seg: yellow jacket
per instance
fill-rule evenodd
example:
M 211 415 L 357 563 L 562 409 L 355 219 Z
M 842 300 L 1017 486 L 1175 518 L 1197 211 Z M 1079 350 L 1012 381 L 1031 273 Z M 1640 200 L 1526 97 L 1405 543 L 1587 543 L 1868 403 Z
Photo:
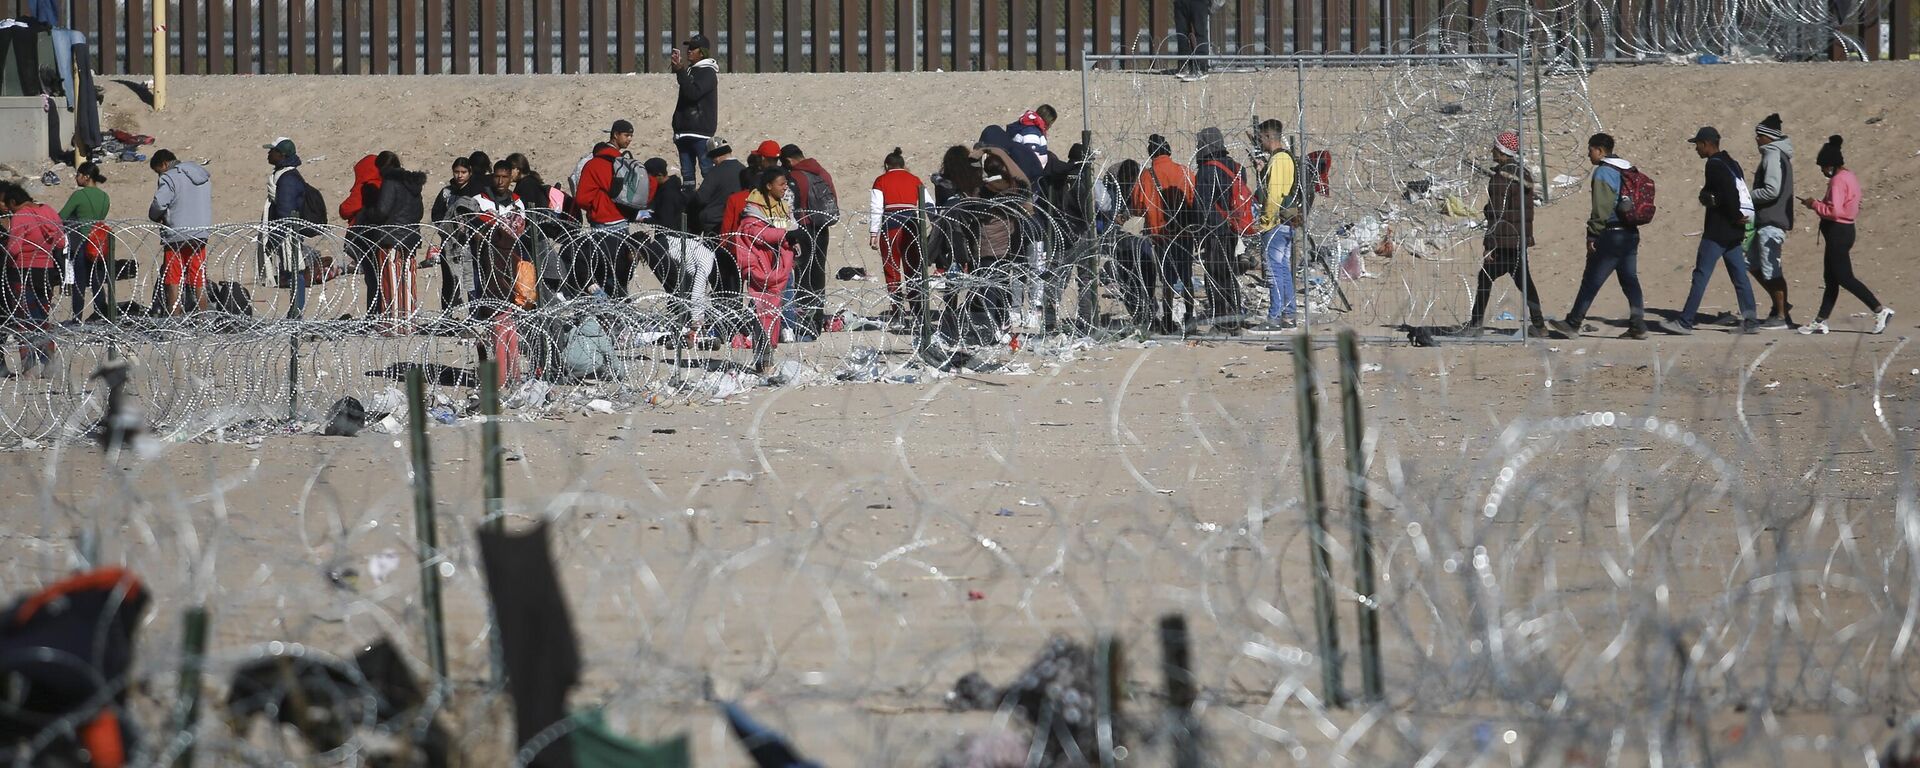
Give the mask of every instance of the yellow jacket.
M 1268 160 L 1264 197 L 1261 208 L 1260 229 L 1265 231 L 1287 222 L 1282 221 L 1281 210 L 1283 201 L 1292 193 L 1296 175 L 1293 157 L 1288 152 L 1275 152 Z

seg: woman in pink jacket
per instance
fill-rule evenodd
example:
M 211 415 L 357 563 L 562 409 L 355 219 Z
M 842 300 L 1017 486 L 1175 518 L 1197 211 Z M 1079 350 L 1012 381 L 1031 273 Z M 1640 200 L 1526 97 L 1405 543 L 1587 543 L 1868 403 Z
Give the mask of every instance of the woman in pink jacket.
M 52 311 L 54 289 L 61 283 L 60 260 L 64 254 L 66 238 L 60 217 L 51 207 L 33 200 L 23 187 L 11 183 L 0 185 L 0 213 L 5 213 L 9 281 L 5 287 L 8 303 L 19 302 L 6 313 L 26 321 L 25 326 L 45 325 Z M 44 338 L 37 342 L 22 338 L 29 343 L 22 346 L 20 352 L 25 370 L 31 370 L 36 364 L 48 362 L 55 350 L 54 342 Z M 10 375 L 3 366 L 0 362 L 0 375 Z
M 1841 288 L 1846 289 L 1873 310 L 1875 318 L 1872 334 L 1883 333 L 1895 311 L 1882 305 L 1873 294 L 1853 273 L 1850 252 L 1855 242 L 1855 226 L 1862 196 L 1860 184 L 1855 174 L 1845 167 L 1842 136 L 1833 135 L 1818 152 L 1816 160 L 1823 174 L 1830 179 L 1825 199 L 1802 198 L 1800 202 L 1820 216 L 1820 231 L 1825 244 L 1824 263 L 1824 294 L 1816 318 L 1798 331 L 1802 334 L 1827 334 L 1829 330 L 1827 322 Z
M 743 276 L 744 289 L 751 307 L 765 334 L 765 346 L 756 350 L 756 368 L 763 372 L 771 363 L 771 351 L 780 338 L 782 295 L 791 277 L 795 254 L 788 240 L 793 229 L 793 216 L 783 201 L 789 186 L 789 178 L 784 170 L 774 166 L 763 171 L 754 190 L 750 192 L 737 230 L 731 239 L 735 257 Z

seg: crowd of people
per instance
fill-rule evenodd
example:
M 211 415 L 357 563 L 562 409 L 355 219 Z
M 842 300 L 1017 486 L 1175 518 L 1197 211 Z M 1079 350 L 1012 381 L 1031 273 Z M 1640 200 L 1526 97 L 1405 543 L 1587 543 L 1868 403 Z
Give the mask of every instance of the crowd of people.
M 310 286 L 350 271 L 364 280 L 368 314 L 402 332 L 417 309 L 416 271 L 438 269 L 442 308 L 472 303 L 476 318 L 508 318 L 513 308 L 590 298 L 623 299 L 643 263 L 679 301 L 682 328 L 667 343 L 756 348 L 763 364 L 779 342 L 809 340 L 831 327 L 826 308 L 827 253 L 844 211 L 835 175 L 797 145 L 763 140 L 741 155 L 719 132 L 718 70 L 703 35 L 695 35 L 669 59 L 680 89 L 670 128 L 679 163 L 631 156 L 635 125 L 618 119 L 563 180 L 548 180 L 519 152 L 494 160 L 483 150 L 452 159 L 445 184 L 429 195 L 426 173 L 408 168 L 392 150 L 366 155 L 354 165 L 354 181 L 334 210 L 302 175 L 297 142 L 284 136 L 268 144 L 259 269 L 290 293 L 288 317 L 303 316 Z M 1133 325 L 1161 333 L 1285 331 L 1299 326 L 1295 255 L 1308 247 L 1297 234 L 1331 170 L 1325 151 L 1296 157 L 1280 120 L 1259 121 L 1245 136 L 1246 165 L 1235 159 L 1220 128 L 1200 128 L 1189 164 L 1162 135 L 1147 137 L 1144 162 L 1110 156 L 1097 176 L 1089 148 L 1074 144 L 1063 161 L 1048 144 L 1058 113 L 1044 103 L 949 149 L 926 179 L 915 173 L 899 147 L 881 159 L 866 202 L 868 247 L 879 254 L 888 304 L 883 321 L 901 330 L 939 287 L 939 335 L 951 341 L 1003 342 L 1018 329 L 1091 324 L 1102 284 L 1114 287 Z M 1850 255 L 1861 192 L 1835 135 L 1815 158 L 1829 185 L 1823 199 L 1794 198 L 1793 148 L 1776 114 L 1754 127 L 1760 159 L 1751 183 L 1710 126 L 1690 139 L 1705 164 L 1704 222 L 1688 297 L 1667 331 L 1691 334 L 1716 263 L 1726 267 L 1741 312 L 1735 331 L 1796 327 L 1803 333 L 1824 333 L 1840 288 L 1853 293 L 1875 313 L 1875 333 L 1894 315 L 1853 274 Z M 1482 263 L 1464 336 L 1483 331 L 1493 282 L 1509 276 L 1525 297 L 1529 323 L 1537 334 L 1578 335 L 1600 286 L 1616 275 L 1631 307 L 1626 338 L 1645 338 L 1649 330 L 1637 270 L 1640 230 L 1652 217 L 1652 181 L 1615 152 L 1614 138 L 1598 133 L 1587 143 L 1591 174 L 1585 269 L 1574 304 L 1560 321 L 1546 317 L 1524 255 L 1533 244 L 1535 181 L 1521 160 L 1518 135 L 1506 131 L 1489 148 Z M 7 314 L 30 322 L 51 320 L 56 289 L 70 285 L 74 321 L 111 314 L 101 291 L 113 268 L 110 207 L 99 168 L 88 162 L 76 172 L 79 187 L 58 213 L 10 183 L 0 190 L 7 216 Z M 176 315 L 208 309 L 207 242 L 213 227 L 212 172 L 163 148 L 149 162 L 157 181 L 146 217 L 161 225 L 162 256 L 153 313 Z M 1797 203 L 1818 215 L 1825 249 L 1825 295 L 1811 323 L 1794 325 L 1781 255 Z M 345 227 L 344 264 L 336 264 L 310 241 L 335 216 Z M 1250 318 L 1240 276 L 1264 272 L 1266 316 Z M 1755 281 L 1770 299 L 1770 314 L 1757 318 Z M 50 351 L 29 350 L 29 364 Z

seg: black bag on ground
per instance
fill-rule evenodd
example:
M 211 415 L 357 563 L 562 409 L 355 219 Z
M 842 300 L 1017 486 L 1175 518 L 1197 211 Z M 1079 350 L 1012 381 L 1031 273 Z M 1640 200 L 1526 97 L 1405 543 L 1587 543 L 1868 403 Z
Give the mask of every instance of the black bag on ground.
M 208 305 L 216 311 L 236 316 L 250 316 L 254 314 L 249 290 L 243 285 L 230 280 L 208 283 Z
M 106 568 L 77 575 L 24 596 L 0 616 L 0 699 L 8 703 L 0 709 L 0 763 L 85 766 L 132 752 L 131 718 L 123 714 L 138 629 L 150 600 L 143 584 L 126 569 Z M 37 750 L 28 745 L 51 729 L 59 733 Z
M 365 428 L 367 415 L 364 405 L 354 397 L 349 396 L 336 401 L 328 410 L 323 434 L 329 436 L 338 436 L 353 437 Z

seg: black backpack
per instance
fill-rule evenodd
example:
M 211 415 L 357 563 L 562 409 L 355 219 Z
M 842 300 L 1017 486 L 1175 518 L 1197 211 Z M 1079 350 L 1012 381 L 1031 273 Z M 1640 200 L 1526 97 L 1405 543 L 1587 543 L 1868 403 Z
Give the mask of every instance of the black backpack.
M 305 187 L 298 215 L 300 220 L 316 227 L 325 226 L 328 222 L 328 205 L 320 190 L 311 184 L 303 180 Z
M 810 229 L 823 229 L 838 224 L 840 217 L 840 209 L 836 194 L 831 185 L 827 183 L 824 177 L 804 170 L 796 170 L 794 174 L 806 188 L 805 205 L 797 205 L 801 209 L 799 218 L 802 225 Z

